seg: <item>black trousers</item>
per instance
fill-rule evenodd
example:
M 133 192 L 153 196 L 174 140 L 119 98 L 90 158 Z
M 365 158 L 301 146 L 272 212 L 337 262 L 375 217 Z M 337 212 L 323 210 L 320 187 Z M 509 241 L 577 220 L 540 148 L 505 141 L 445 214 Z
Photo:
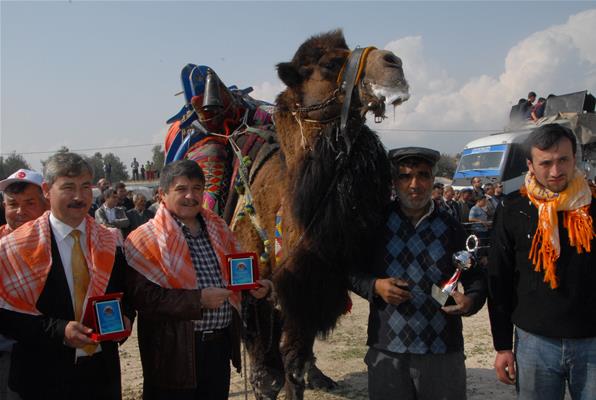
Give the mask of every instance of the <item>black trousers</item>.
M 78 360 L 71 375 L 63 382 L 52 385 L 35 384 L 34 379 L 31 384 L 18 393 L 22 400 L 42 400 L 47 399 L 76 400 L 80 399 L 91 400 L 121 400 L 121 384 L 119 371 L 109 371 L 105 360 L 102 354 L 99 353 L 91 357 L 84 357 Z
M 165 389 L 151 386 L 151 382 L 144 382 L 143 391 L 143 400 L 224 400 L 228 399 L 230 382 L 230 371 L 231 345 L 228 333 L 211 338 L 208 337 L 204 338 L 199 331 L 195 335 L 195 348 L 196 352 L 195 357 L 196 362 L 195 367 L 197 379 L 197 387 L 194 389 Z

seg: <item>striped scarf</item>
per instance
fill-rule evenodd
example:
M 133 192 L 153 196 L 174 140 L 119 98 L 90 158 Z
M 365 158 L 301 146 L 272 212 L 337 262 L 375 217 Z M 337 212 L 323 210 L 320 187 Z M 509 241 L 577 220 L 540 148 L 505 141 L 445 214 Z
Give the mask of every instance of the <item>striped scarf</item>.
M 0 239 L 5 236 L 11 233 L 12 231 L 12 230 L 8 224 L 7 224 L 0 226 Z
M 589 212 L 592 197 L 590 189 L 583 174 L 577 168 L 568 186 L 564 191 L 557 193 L 551 191 L 540 184 L 532 173 L 528 172 L 525 178 L 525 191 L 529 199 L 538 209 L 538 226 L 534 236 L 529 256 L 536 272 L 544 270 L 544 282 L 548 283 L 552 289 L 557 288 L 558 284 L 556 274 L 556 262 L 560 255 L 560 244 L 557 211 L 564 211 L 564 228 L 567 229 L 571 246 L 575 247 L 578 254 L 591 251 L 591 239 L 596 236 L 593 229 L 593 222 Z
M 46 211 L 42 216 L 35 220 L 28 222 L 0 240 L 0 308 L 33 315 L 41 315 L 36 307 L 36 303 L 44 288 L 52 264 L 51 237 L 51 229 L 49 219 L 50 211 Z M 116 247 L 119 240 L 119 230 L 105 227 L 97 223 L 90 216 L 86 216 L 86 245 L 90 252 L 86 256 L 86 262 L 89 267 L 90 281 L 85 301 L 90 297 L 104 295 L 107 287 L 115 259 Z
M 161 204 L 154 218 L 138 228 L 129 235 L 125 243 L 125 251 L 128 264 L 150 281 L 164 288 L 197 289 L 196 271 L 193 265 L 187 242 L 181 229 L 165 206 Z M 205 222 L 208 237 L 218 258 L 222 275 L 225 281 L 229 282 L 229 273 L 226 267 L 227 263 L 226 255 L 238 252 L 239 248 L 230 230 L 223 220 L 211 211 L 203 208 L 200 213 Z M 239 310 L 240 294 L 236 292 L 230 297 L 230 303 Z

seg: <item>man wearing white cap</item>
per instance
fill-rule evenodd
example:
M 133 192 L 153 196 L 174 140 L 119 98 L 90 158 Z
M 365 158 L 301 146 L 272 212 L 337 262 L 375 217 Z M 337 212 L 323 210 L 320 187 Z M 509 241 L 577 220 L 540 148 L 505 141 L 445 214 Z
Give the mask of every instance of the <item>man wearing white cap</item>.
M 20 169 L 4 180 L 0 181 L 0 191 L 3 191 L 5 213 L 7 224 L 0 226 L 0 238 L 8 234 L 26 222 L 36 219 L 44 213 L 48 209 L 48 205 L 43 195 L 41 187 L 43 179 L 41 174 L 35 171 L 24 169 Z
M 7 235 L 26 222 L 36 219 L 44 213 L 48 207 L 47 203 L 43 195 L 41 187 L 43 179 L 41 174 L 34 171 L 24 169 L 20 169 L 4 180 L 0 181 L 0 189 L 3 193 L 3 200 L 7 224 L 0 226 L 0 238 Z M 0 335 L 0 399 L 18 399 L 17 395 L 9 390 L 7 384 L 10 365 L 11 350 L 14 342 Z

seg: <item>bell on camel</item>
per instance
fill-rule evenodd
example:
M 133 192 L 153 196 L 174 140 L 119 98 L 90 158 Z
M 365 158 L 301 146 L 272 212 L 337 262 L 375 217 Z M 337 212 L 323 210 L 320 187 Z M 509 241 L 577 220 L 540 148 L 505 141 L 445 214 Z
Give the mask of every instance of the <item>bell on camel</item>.
M 218 77 L 214 71 L 208 68 L 205 81 L 205 85 L 202 108 L 205 111 L 220 111 L 223 107 L 223 102 L 221 98 L 220 87 L 220 81 Z

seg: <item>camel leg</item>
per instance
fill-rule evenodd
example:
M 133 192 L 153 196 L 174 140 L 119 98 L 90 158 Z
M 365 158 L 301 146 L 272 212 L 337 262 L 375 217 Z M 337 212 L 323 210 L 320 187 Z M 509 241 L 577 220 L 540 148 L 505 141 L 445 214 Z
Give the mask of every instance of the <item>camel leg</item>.
M 331 390 L 337 387 L 338 385 L 335 381 L 326 375 L 317 367 L 316 362 L 316 358 L 313 358 L 312 364 L 308 370 L 306 375 L 307 387 L 310 389 Z
M 283 334 L 281 348 L 285 370 L 286 383 L 285 390 L 287 400 L 303 400 L 305 387 L 305 375 L 312 365 L 314 358 L 312 350 L 314 343 L 315 335 L 291 329 L 286 329 Z
M 278 311 L 274 309 L 268 301 L 254 301 L 245 308 L 247 326 L 246 347 L 251 360 L 249 377 L 255 398 L 259 400 L 275 400 L 284 385 L 284 375 L 283 364 L 279 347 L 279 343 L 281 335 L 281 319 Z

